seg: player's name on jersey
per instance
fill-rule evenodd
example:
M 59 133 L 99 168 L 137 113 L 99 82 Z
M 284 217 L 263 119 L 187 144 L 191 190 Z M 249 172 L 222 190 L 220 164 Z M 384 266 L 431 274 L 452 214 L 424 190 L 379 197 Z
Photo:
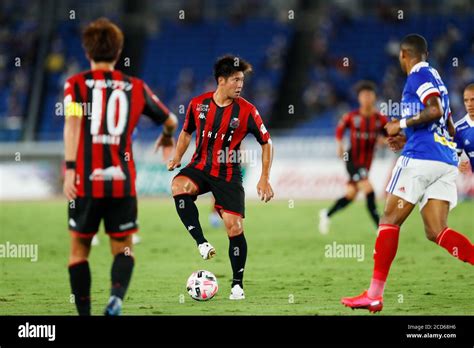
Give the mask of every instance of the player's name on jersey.
M 115 136 L 106 134 L 102 134 L 100 135 L 94 135 L 92 139 L 92 142 L 95 144 L 100 144 L 119 145 L 120 143 L 120 136 Z
M 421 112 L 421 106 L 419 103 L 411 102 L 401 102 L 393 101 L 389 98 L 388 102 L 384 102 L 380 103 L 380 113 L 390 116 L 400 116 L 404 117 L 413 116 Z
M 133 87 L 132 83 L 126 81 L 116 80 L 105 79 L 99 80 L 91 79 L 87 79 L 85 82 L 86 86 L 90 88 L 99 89 L 111 88 L 112 89 L 119 89 L 127 91 L 130 91 Z

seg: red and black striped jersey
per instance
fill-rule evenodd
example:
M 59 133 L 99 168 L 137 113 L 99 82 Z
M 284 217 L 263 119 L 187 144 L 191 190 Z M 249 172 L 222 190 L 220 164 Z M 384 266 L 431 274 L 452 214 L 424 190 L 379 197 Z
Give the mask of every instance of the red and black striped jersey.
M 67 80 L 64 87 L 66 117 L 68 112 L 82 117 L 82 123 L 76 159 L 76 183 L 78 191 L 78 196 L 99 198 L 106 197 L 124 197 L 136 195 L 135 183 L 136 173 L 132 150 L 132 133 L 138 122 L 140 115 L 145 114 L 158 124 L 162 124 L 168 117 L 170 113 L 166 106 L 159 100 L 142 80 L 124 74 L 118 70 L 93 70 L 76 74 Z
M 213 99 L 213 92 L 208 92 L 192 99 L 187 110 L 183 131 L 191 134 L 196 130 L 196 149 L 188 166 L 205 172 L 214 177 L 231 182 L 242 182 L 240 146 L 242 141 L 248 133 L 252 133 L 260 144 L 265 144 L 269 141 L 270 137 L 255 106 L 240 96 L 229 105 L 224 107 L 219 107 Z
M 370 116 L 367 117 L 360 114 L 359 110 L 353 110 L 353 111 L 346 113 L 339 122 L 336 129 L 336 139 L 342 140 L 345 131 L 348 127 L 350 130 L 350 142 L 351 144 L 349 152 L 350 159 L 356 167 L 362 167 L 370 169 L 373 158 L 376 141 L 378 136 L 386 134 L 384 128 L 387 122 L 387 118 L 383 114 L 376 112 Z

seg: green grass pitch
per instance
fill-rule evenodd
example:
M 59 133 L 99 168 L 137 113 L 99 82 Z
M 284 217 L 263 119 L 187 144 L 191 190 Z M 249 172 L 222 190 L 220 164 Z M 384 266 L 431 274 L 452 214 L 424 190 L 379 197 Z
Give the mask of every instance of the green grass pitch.
M 135 247 L 136 265 L 123 310 L 123 315 L 368 315 L 367 311 L 353 311 L 340 305 L 340 297 L 356 295 L 368 286 L 373 265 L 372 254 L 376 231 L 365 209 L 364 202 L 358 202 L 333 217 L 330 234 L 324 236 L 317 233 L 317 212 L 329 202 L 295 201 L 292 208 L 287 201 L 276 201 L 266 204 L 248 200 L 244 228 L 249 247 L 245 278 L 246 299 L 242 301 L 229 301 L 231 271 L 228 256 L 228 241 L 224 229 L 210 229 L 208 221 L 210 201 L 202 198 L 197 201 L 206 238 L 216 247 L 217 257 L 208 261 L 202 260 L 193 241 L 177 217 L 172 199 L 141 199 L 139 205 L 139 215 L 142 243 Z M 28 259 L 0 258 L 0 315 L 75 315 L 75 308 L 71 303 L 67 267 L 69 235 L 66 229 L 66 203 L 60 200 L 43 202 L 0 202 L 0 243 L 39 244 L 38 262 L 32 262 Z M 425 238 L 421 219 L 417 207 L 402 229 L 398 254 L 393 264 L 384 298 L 384 310 L 379 315 L 474 315 L 474 302 L 472 298 L 474 286 L 473 267 L 455 259 L 444 250 Z M 91 256 L 93 314 L 101 315 L 108 298 L 111 258 L 107 238 L 101 230 L 100 235 L 101 244 L 93 248 Z M 187 294 L 185 288 L 186 279 L 194 270 L 205 269 L 215 273 L 219 282 L 219 293 L 209 302 L 195 302 Z M 464 202 L 451 212 L 449 225 L 474 240 L 474 227 L 473 220 L 474 202 Z M 353 258 L 330 258 L 325 256 L 326 244 L 364 244 L 365 256 L 363 262 Z

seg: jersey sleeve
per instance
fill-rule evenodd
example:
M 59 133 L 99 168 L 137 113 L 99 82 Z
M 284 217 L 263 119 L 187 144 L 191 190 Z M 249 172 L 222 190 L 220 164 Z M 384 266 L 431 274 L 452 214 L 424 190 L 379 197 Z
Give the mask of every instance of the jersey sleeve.
M 254 107 L 250 113 L 248 120 L 248 133 L 252 133 L 260 144 L 263 145 L 269 142 L 270 138 L 270 135 L 265 126 L 257 109 Z
M 456 145 L 456 150 L 458 155 L 461 155 L 464 149 L 464 145 L 462 137 L 462 133 L 458 132 L 457 128 L 455 134 L 454 138 L 454 142 Z
M 350 115 L 349 113 L 345 113 L 338 123 L 336 127 L 336 139 L 338 140 L 342 140 L 345 130 L 349 127 L 350 121 Z
M 188 106 L 187 110 L 183 127 L 183 131 L 184 131 L 189 134 L 191 134 L 196 130 L 196 126 L 195 119 L 193 111 L 193 102 L 191 101 Z
M 165 122 L 170 115 L 170 111 L 151 90 L 146 83 L 143 82 L 144 103 L 144 107 L 142 113 L 146 115 L 152 119 L 155 123 L 159 125 Z
M 83 117 L 83 108 L 81 102 L 81 98 L 76 91 L 77 91 L 76 87 L 76 83 L 74 79 L 70 78 L 65 82 L 64 89 L 64 115 L 66 118 L 71 117 Z
M 421 103 L 425 104 L 428 99 L 432 96 L 442 96 L 435 82 L 434 78 L 431 74 L 426 71 L 419 71 L 421 72 L 416 72 L 410 75 L 410 86 L 416 94 L 421 102 Z

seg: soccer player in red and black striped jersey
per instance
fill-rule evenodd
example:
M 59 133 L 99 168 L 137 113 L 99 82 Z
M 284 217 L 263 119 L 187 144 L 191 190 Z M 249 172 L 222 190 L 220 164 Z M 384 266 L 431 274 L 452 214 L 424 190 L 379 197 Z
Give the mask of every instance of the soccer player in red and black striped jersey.
M 320 211 L 319 229 L 322 234 L 328 233 L 330 221 L 329 218 L 338 211 L 344 208 L 354 200 L 359 190 L 365 192 L 367 203 L 367 208 L 375 224 L 378 226 L 379 219 L 379 215 L 377 211 L 374 190 L 368 178 L 377 142 L 385 133 L 384 127 L 387 122 L 387 118 L 375 109 L 376 95 L 376 89 L 375 84 L 369 81 L 360 81 L 355 88 L 358 96 L 359 108 L 344 115 L 340 121 L 336 129 L 337 151 L 338 156 L 346 162 L 346 167 L 349 174 L 349 180 L 346 191 L 346 195 L 335 202 L 329 210 L 325 209 Z M 346 152 L 344 151 L 343 138 L 346 129 L 350 129 L 350 149 Z
M 240 96 L 243 87 L 245 74 L 251 71 L 251 65 L 241 58 L 233 56 L 225 56 L 217 60 L 214 67 L 214 76 L 217 83 L 217 90 L 193 98 L 189 104 L 183 129 L 179 137 L 175 157 L 168 164 L 169 171 L 180 167 L 182 157 L 191 142 L 192 133 L 196 131 L 196 149 L 191 162 L 176 175 L 172 183 L 172 191 L 178 214 L 186 228 L 197 243 L 200 254 L 205 260 L 214 256 L 215 250 L 205 238 L 199 220 L 198 210 L 194 202 L 197 196 L 211 191 L 215 199 L 215 206 L 223 219 L 229 239 L 229 256 L 233 273 L 230 299 L 237 300 L 245 298 L 243 288 L 243 278 L 247 252 L 247 245 L 243 230 L 243 219 L 245 215 L 245 197 L 242 181 L 240 144 L 247 134 L 253 134 L 262 147 L 262 173 L 256 189 L 262 201 L 268 202 L 274 195 L 269 179 L 273 152 L 270 136 L 255 106 Z
M 145 114 L 158 124 L 164 124 L 163 134 L 156 141 L 156 149 L 163 147 L 163 155 L 170 154 L 174 145 L 173 134 L 177 127 L 177 118 L 163 105 L 142 80 L 124 74 L 114 68 L 123 47 L 123 35 L 120 29 L 107 19 L 101 18 L 89 24 L 84 30 L 82 39 L 84 48 L 92 69 L 73 76 L 66 81 L 64 94 L 65 118 L 64 137 L 66 168 L 64 186 L 64 193 L 69 201 L 68 223 L 71 234 L 71 248 L 69 260 L 70 283 L 79 315 L 91 315 L 90 294 L 91 278 L 88 260 L 93 236 L 97 233 L 101 220 L 104 220 L 105 229 L 110 238 L 111 250 L 114 257 L 111 272 L 111 296 L 105 311 L 106 315 L 120 315 L 123 299 L 130 281 L 134 263 L 132 251 L 132 234 L 137 231 L 137 205 L 135 184 L 136 172 L 133 158 L 131 136 L 141 114 Z

